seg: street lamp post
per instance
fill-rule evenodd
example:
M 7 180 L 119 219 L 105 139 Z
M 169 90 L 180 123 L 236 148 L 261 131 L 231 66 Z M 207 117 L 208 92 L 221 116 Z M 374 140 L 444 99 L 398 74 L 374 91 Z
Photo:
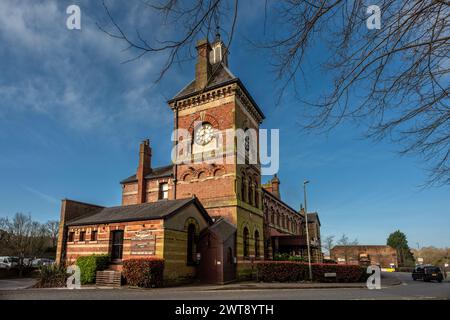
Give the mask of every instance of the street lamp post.
M 311 282 L 312 280 L 312 268 L 311 263 L 310 244 L 309 233 L 308 218 L 307 203 L 307 199 L 306 184 L 310 183 L 309 182 L 308 180 L 305 180 L 303 185 L 304 187 L 304 201 L 305 215 L 306 231 L 307 249 L 308 257 L 309 277 Z

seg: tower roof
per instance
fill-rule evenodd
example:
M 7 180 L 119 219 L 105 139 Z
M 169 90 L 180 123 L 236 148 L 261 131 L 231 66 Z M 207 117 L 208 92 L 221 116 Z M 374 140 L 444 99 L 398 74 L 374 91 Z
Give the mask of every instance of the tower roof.
M 230 83 L 234 82 L 239 79 L 221 62 L 212 65 L 212 76 L 204 90 L 208 90 Z M 170 102 L 187 97 L 200 91 L 196 89 L 196 79 L 194 79 L 186 86 L 180 91 L 168 102 Z
M 228 52 L 220 38 L 216 38 L 216 42 L 212 43 L 213 49 L 207 39 L 200 40 L 197 44 L 198 55 L 196 67 L 195 79 L 190 82 L 171 99 L 167 102 L 174 108 L 177 101 L 187 99 L 201 93 L 235 83 L 239 86 L 240 89 L 253 106 L 258 116 L 258 121 L 262 121 L 265 117 L 262 111 L 238 77 L 235 76 L 228 68 Z

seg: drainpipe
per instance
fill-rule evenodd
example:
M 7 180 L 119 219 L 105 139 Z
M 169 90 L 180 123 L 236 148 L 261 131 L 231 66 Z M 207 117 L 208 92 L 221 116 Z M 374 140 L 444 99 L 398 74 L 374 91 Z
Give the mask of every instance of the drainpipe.
M 174 185 L 174 199 L 177 199 L 177 170 L 178 168 L 177 161 L 174 165 L 174 181 L 173 179 Z M 175 129 L 177 132 L 178 128 L 178 107 L 176 101 L 175 103 Z M 173 143 L 173 147 L 175 147 L 177 145 L 177 141 L 174 141 Z M 178 151 L 176 156 L 177 158 L 178 156 Z

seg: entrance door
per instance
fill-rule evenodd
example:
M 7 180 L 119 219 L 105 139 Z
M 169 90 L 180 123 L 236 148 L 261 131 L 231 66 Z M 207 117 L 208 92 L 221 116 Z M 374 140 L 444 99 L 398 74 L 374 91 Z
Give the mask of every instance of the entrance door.
M 117 230 L 112 232 L 112 239 L 111 258 L 113 260 L 121 260 L 122 258 L 123 244 L 123 240 L 124 234 L 123 230 Z

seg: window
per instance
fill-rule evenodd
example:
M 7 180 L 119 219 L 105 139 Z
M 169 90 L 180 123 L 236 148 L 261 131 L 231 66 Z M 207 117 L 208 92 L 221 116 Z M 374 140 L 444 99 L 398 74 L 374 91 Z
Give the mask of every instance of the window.
M 253 205 L 253 185 L 251 181 L 252 180 L 249 180 L 248 197 L 248 201 L 250 205 Z
M 254 237 L 255 243 L 255 258 L 258 258 L 260 254 L 259 245 L 260 238 L 259 237 L 259 233 L 256 229 Z
M 255 189 L 255 206 L 258 208 L 260 208 L 260 195 L 256 189 L 256 186 Z
M 90 241 L 97 241 L 97 232 L 96 230 L 92 230 L 91 233 L 91 237 Z
M 187 264 L 192 266 L 195 262 L 196 249 L 195 247 L 196 227 L 192 222 L 188 227 L 188 231 L 187 238 L 188 241 L 187 246 Z
M 159 200 L 166 199 L 168 199 L 168 183 L 160 183 L 159 186 Z
M 74 234 L 76 233 L 72 232 L 69 232 L 68 235 L 68 242 L 74 242 Z
M 243 245 L 244 257 L 249 257 L 249 232 L 247 227 L 245 227 L 243 231 Z
M 246 201 L 245 196 L 246 192 L 245 191 L 245 176 L 242 176 L 241 185 L 241 199 L 242 201 Z
M 85 241 L 85 236 L 86 232 L 84 231 L 80 231 L 79 236 L 79 241 L 81 242 Z

